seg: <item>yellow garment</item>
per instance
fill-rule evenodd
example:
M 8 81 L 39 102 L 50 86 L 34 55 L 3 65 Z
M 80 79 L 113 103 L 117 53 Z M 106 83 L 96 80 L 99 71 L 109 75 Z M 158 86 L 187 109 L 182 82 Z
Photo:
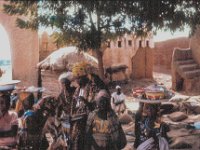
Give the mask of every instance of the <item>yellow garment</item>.
M 109 124 L 108 120 L 103 120 L 101 119 L 97 116 L 96 116 L 94 121 L 93 123 L 93 127 L 92 131 L 93 129 L 93 134 L 97 133 L 108 134 L 109 132 Z

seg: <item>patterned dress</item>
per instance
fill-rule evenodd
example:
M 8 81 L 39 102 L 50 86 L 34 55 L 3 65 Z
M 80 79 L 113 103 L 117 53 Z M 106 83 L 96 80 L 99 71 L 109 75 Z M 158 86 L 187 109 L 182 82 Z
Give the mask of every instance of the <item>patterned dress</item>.
M 125 135 L 123 131 L 120 123 L 117 116 L 113 110 L 110 110 L 107 114 L 107 120 L 104 120 L 98 117 L 98 111 L 95 110 L 89 114 L 87 121 L 86 129 L 85 146 L 84 150 L 119 150 L 124 148 L 127 142 L 126 139 Z

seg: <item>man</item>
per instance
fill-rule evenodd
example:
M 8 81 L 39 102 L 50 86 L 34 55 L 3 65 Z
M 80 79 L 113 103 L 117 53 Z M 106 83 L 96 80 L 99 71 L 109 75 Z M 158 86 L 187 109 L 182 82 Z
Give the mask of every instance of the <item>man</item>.
M 10 105 L 10 95 L 9 93 L 4 91 L 5 92 L 0 92 L 0 147 L 2 146 L 15 147 L 17 143 L 17 138 L 16 138 L 18 127 L 18 123 L 17 118 L 18 120 L 17 114 L 15 112 L 9 111 Z
M 97 95 L 96 100 L 97 107 L 94 111 L 89 114 L 87 121 L 86 127 L 85 150 L 119 150 L 124 148 L 127 142 L 126 139 L 125 135 L 123 131 L 120 123 L 117 116 L 113 110 L 111 109 L 110 102 L 110 96 L 107 92 L 106 90 L 100 90 Z
M 119 115 L 124 112 L 126 108 L 125 103 L 125 96 L 121 90 L 121 88 L 118 84 L 116 87 L 116 92 L 112 93 L 111 104 L 114 111 Z

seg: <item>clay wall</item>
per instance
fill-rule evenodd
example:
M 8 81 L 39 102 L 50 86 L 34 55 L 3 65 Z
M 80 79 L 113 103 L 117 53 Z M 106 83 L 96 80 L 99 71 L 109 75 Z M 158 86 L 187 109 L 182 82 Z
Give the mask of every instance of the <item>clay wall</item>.
M 191 38 L 190 45 L 190 49 L 192 50 L 192 54 L 195 61 L 199 64 L 200 64 L 200 28 L 198 28 L 195 33 Z
M 149 48 L 139 48 L 136 54 L 132 59 L 132 76 L 131 74 L 132 79 L 145 78 L 152 78 L 153 76 L 153 60 L 154 58 L 153 49 Z
M 33 85 L 37 86 L 37 71 L 36 66 L 39 61 L 39 45 L 38 34 L 36 31 L 21 29 L 17 27 L 16 28 L 16 23 L 15 21 L 17 17 L 15 16 L 10 16 L 4 13 L 3 10 L 3 1 L 0 1 L 0 23 L 5 29 L 8 35 L 10 44 L 11 50 L 12 71 L 13 79 L 16 79 L 21 80 L 21 84 L 25 86 L 28 86 Z
M 182 38 L 178 38 L 164 41 L 160 42 L 155 42 L 154 55 L 154 66 L 156 67 L 160 67 L 160 68 L 168 70 L 171 69 L 171 64 L 173 51 L 175 47 L 184 48 L 182 49 L 189 48 L 189 44 L 190 42 L 189 38 L 183 37 Z
M 40 35 L 39 40 L 39 60 L 42 61 L 44 59 L 50 54 L 54 51 L 58 49 L 58 47 L 54 41 L 54 40 L 50 35 L 49 37 L 48 33 L 44 32 Z
M 141 64 L 138 62 L 144 61 L 145 53 L 141 52 L 143 53 L 138 54 L 137 58 L 135 58 L 136 53 L 137 53 L 140 48 L 148 48 L 150 49 L 154 47 L 154 43 L 152 37 L 151 33 L 147 38 L 138 38 L 134 36 L 130 36 L 126 35 L 123 37 L 117 39 L 110 42 L 110 47 L 109 47 L 104 51 L 103 60 L 105 69 L 107 67 L 121 65 L 127 65 L 128 67 L 126 74 L 128 75 L 128 77 L 140 78 L 146 76 L 141 72 L 146 72 L 146 74 L 152 74 L 152 70 L 147 67 L 143 67 L 143 65 L 141 65 L 141 67 L 136 68 L 139 69 L 138 73 L 134 74 L 135 69 L 135 67 L 133 71 L 133 63 L 137 63 Z M 124 75 L 117 74 L 115 79 L 113 80 L 119 80 L 124 77 L 122 76 Z M 153 64 L 146 64 L 146 66 L 153 66 Z M 149 50 L 147 55 L 154 51 Z M 121 48 L 119 45 L 118 41 L 121 41 Z M 138 55 L 141 55 L 141 59 L 139 58 L 140 56 Z M 151 63 L 151 61 L 150 61 L 146 63 Z M 147 75 L 148 77 L 152 75 Z M 131 45 L 130 43 L 131 40 Z

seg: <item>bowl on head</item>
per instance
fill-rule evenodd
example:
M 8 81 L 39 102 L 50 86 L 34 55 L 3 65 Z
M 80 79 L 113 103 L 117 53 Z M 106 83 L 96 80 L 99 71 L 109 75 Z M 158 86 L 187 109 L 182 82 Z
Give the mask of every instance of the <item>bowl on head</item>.
M 6 91 L 10 91 L 15 89 L 15 85 L 21 81 L 18 80 L 12 80 L 8 81 L 1 81 L 0 84 L 0 92 Z

